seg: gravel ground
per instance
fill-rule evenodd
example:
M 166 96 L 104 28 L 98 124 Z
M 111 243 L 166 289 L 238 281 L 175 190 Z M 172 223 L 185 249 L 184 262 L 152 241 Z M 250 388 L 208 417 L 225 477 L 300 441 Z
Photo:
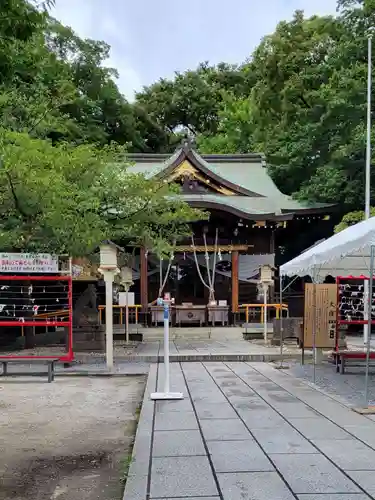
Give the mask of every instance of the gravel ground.
M 0 500 L 76 500 L 120 500 L 122 496 L 123 480 L 136 428 L 137 409 L 143 397 L 145 376 L 112 378 L 58 377 L 51 385 L 40 379 L 3 378 L 0 383 Z
M 336 372 L 334 365 L 325 361 L 323 364 L 316 365 L 316 385 L 334 396 L 344 399 L 346 403 L 356 406 L 360 406 L 364 404 L 364 393 L 365 371 L 364 366 L 356 367 L 348 365 L 345 374 L 342 375 Z M 302 366 L 297 362 L 288 364 L 291 368 L 285 372 L 313 383 L 313 366 L 309 360 L 309 363 Z M 375 404 L 375 366 L 370 366 L 369 389 L 369 398 L 370 404 Z

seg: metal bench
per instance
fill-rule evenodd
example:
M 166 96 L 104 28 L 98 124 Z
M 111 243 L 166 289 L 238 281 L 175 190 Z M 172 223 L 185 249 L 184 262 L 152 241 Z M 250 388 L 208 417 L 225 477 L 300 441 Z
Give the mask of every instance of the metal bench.
M 360 351 L 338 350 L 331 353 L 334 363 L 336 367 L 336 372 L 344 375 L 345 371 L 346 362 L 350 360 L 354 360 L 366 361 L 366 352 Z M 371 360 L 375 359 L 375 351 L 371 351 L 369 357 Z M 359 365 L 352 365 L 355 366 L 361 366 Z
M 35 359 L 22 357 L 0 357 L 0 362 L 3 368 L 2 372 L 0 376 L 27 376 L 31 375 L 36 376 L 42 376 L 46 374 L 48 375 L 48 382 L 50 383 L 54 380 L 55 370 L 54 372 L 56 362 L 59 361 L 59 358 L 39 358 Z M 8 372 L 8 364 L 47 364 L 47 372 L 31 372 L 33 373 L 25 372 Z

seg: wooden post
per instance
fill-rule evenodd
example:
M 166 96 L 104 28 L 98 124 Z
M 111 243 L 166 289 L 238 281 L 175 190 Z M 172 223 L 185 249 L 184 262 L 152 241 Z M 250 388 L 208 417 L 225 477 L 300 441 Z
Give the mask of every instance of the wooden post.
M 238 312 L 239 300 L 239 270 L 238 263 L 239 255 L 238 251 L 232 251 L 232 271 L 231 275 L 232 287 L 232 313 Z
M 275 254 L 275 230 L 273 229 L 271 230 L 270 241 L 270 254 Z M 275 283 L 273 283 L 269 288 L 269 301 L 270 303 L 274 303 L 276 302 L 275 291 Z
M 140 295 L 143 315 L 145 324 L 147 323 L 148 301 L 148 260 L 145 248 L 141 246 L 140 253 Z

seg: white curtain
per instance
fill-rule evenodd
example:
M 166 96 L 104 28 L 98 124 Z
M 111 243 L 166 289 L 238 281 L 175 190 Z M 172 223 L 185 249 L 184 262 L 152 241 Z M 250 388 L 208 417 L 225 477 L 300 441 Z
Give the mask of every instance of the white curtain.
M 257 282 L 257 276 L 262 265 L 267 265 L 274 266 L 275 256 L 274 254 L 248 255 L 240 255 L 238 264 L 239 270 L 239 281 L 246 282 Z M 227 277 L 231 277 L 231 254 L 227 253 L 221 255 L 221 261 L 217 257 L 216 273 Z M 204 254 L 197 254 L 197 258 L 198 262 L 201 267 L 206 267 L 206 262 Z M 213 255 L 210 256 L 210 269 L 212 269 L 213 263 Z M 194 257 L 189 254 L 189 259 L 194 260 Z
M 239 281 L 253 283 L 257 283 L 257 276 L 262 265 L 267 265 L 274 266 L 275 258 L 275 254 L 243 255 L 240 254 L 238 263 L 239 269 Z M 217 257 L 216 264 L 216 273 L 231 278 L 231 254 L 225 253 L 221 255 L 221 261 Z M 133 265 L 133 281 L 140 279 L 140 257 L 136 255 Z M 197 256 L 198 263 L 200 267 L 206 268 L 205 254 L 198 253 Z M 151 263 L 156 267 L 148 272 L 147 275 L 150 276 L 159 273 L 159 261 L 155 260 Z M 194 257 L 191 253 L 186 253 L 186 260 L 194 261 Z M 213 261 L 213 254 L 210 254 L 210 268 L 212 271 Z

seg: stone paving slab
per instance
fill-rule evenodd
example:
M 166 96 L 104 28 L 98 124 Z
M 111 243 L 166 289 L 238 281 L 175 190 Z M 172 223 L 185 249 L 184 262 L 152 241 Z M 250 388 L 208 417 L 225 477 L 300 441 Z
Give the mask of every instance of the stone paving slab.
M 225 472 L 275 471 L 273 465 L 259 446 L 255 441 L 209 441 L 208 448 L 213 464 L 216 473 Z
M 276 472 L 256 472 L 252 473 L 219 474 L 219 481 L 224 500 L 293 500 L 294 496 Z
M 273 455 L 272 458 L 276 467 L 289 485 L 294 493 L 298 494 L 309 493 L 353 493 L 360 492 L 359 488 L 324 456 L 320 454 L 303 455 L 293 454 L 284 454 L 282 455 Z
M 317 418 L 290 418 L 289 421 L 292 426 L 304 435 L 307 439 L 314 440 L 323 440 L 327 439 L 342 440 L 347 440 L 351 438 L 351 435 L 347 432 L 323 417 L 317 416 Z
M 250 431 L 257 429 L 269 429 L 270 431 L 277 428 L 285 422 L 281 416 L 273 410 L 269 408 L 265 410 L 261 409 L 261 410 L 254 409 L 246 410 L 239 410 L 240 417 Z
M 375 475 L 373 471 L 369 471 L 365 470 L 366 471 L 352 471 L 348 472 L 349 476 L 370 495 L 375 496 Z
M 308 440 L 301 436 L 298 431 L 289 425 L 285 423 L 277 427 L 277 432 L 272 432 L 268 429 L 256 429 L 251 431 L 257 441 L 262 447 L 267 454 L 294 454 L 292 453 L 305 454 L 318 453 L 318 451 L 310 444 Z
M 242 421 L 238 419 L 209 419 L 205 420 L 201 419 L 200 422 L 201 430 L 203 437 L 206 441 L 234 441 L 253 440 L 253 438 Z
M 148 396 L 157 388 L 162 389 L 164 381 L 163 365 L 151 367 L 134 447 L 133 457 L 123 500 L 189 499 L 252 500 L 362 500 L 375 498 L 375 472 L 375 448 L 374 444 L 375 422 L 367 417 L 355 414 L 347 407 L 314 388 L 264 363 L 226 362 L 191 362 L 171 364 L 171 391 L 183 391 L 185 398 L 180 401 L 152 402 Z
M 184 430 L 178 431 L 156 431 L 154 434 L 154 440 L 152 453 L 153 457 L 166 457 L 189 456 L 206 456 L 206 454 L 201 435 L 199 431 L 190 430 L 188 431 Z
M 314 440 L 313 442 L 321 452 L 325 454 L 329 459 L 333 461 L 342 469 L 347 471 L 352 470 L 371 470 L 375 471 L 375 451 L 365 444 L 355 439 L 349 439 L 347 440 Z
M 218 492 L 208 459 L 206 456 L 190 457 L 173 457 L 155 458 L 152 462 L 150 498 L 165 498 L 178 496 L 182 498 L 194 496 L 215 496 Z M 128 500 L 125 490 L 125 499 Z
M 155 431 L 163 431 L 186 430 L 193 430 L 198 429 L 198 424 L 194 412 L 165 412 L 156 414 L 155 421 Z
M 371 498 L 364 494 L 330 494 L 326 495 L 326 494 L 322 495 L 316 494 L 318 495 L 312 494 L 305 494 L 303 495 L 299 495 L 297 496 L 298 500 L 369 500 L 369 498 Z

